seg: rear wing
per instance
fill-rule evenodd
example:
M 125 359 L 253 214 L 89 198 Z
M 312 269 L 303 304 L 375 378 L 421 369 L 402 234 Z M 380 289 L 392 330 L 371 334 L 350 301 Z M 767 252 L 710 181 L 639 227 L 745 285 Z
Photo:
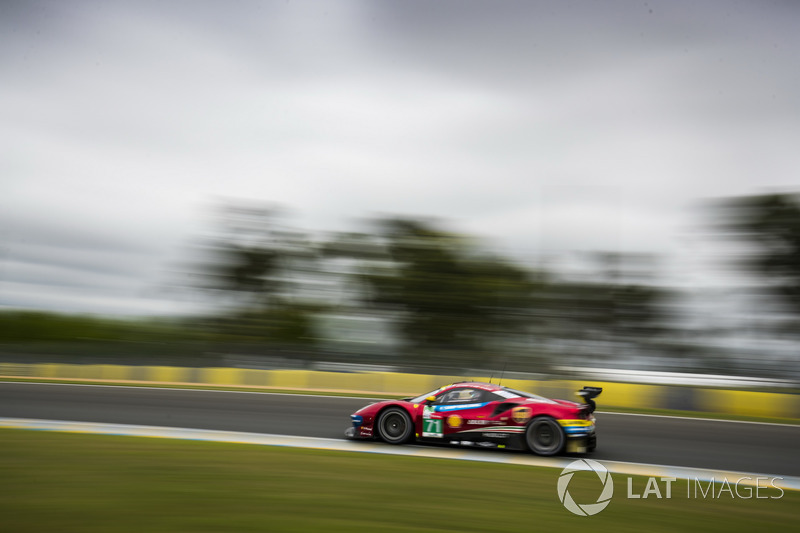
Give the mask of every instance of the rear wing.
M 596 408 L 596 404 L 593 399 L 601 394 L 603 389 L 599 387 L 594 387 L 584 386 L 583 389 L 579 390 L 576 394 L 582 397 L 586 405 L 585 407 L 589 414 L 590 413 L 594 412 Z

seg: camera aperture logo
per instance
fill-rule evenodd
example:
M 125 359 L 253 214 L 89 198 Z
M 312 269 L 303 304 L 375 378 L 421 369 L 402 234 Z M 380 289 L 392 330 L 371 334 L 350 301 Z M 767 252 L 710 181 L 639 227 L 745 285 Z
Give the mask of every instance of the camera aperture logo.
M 558 480 L 557 491 L 560 500 L 567 510 L 577 515 L 584 516 L 591 516 L 599 513 L 607 507 L 610 502 L 613 495 L 614 486 L 612 477 L 604 465 L 589 459 L 579 459 L 569 464 L 561 473 Z M 598 476 L 603 485 L 602 491 L 598 497 L 596 502 L 581 504 L 576 503 L 569 492 L 568 487 L 576 471 L 594 471 Z

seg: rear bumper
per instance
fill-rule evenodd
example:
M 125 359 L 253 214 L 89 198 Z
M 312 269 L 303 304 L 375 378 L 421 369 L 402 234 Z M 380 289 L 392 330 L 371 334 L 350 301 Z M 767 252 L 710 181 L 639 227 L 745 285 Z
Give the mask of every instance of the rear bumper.
M 596 436 L 594 432 L 593 433 L 577 436 L 568 436 L 565 448 L 566 453 L 591 453 L 596 447 Z
M 594 450 L 596 446 L 595 425 L 594 416 L 587 419 L 559 419 L 558 421 L 567 439 L 565 449 L 566 453 L 588 453 Z

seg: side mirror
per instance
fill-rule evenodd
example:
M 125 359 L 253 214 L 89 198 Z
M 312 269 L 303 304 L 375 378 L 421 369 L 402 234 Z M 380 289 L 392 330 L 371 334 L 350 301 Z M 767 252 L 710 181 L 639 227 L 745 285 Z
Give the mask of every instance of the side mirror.
M 436 397 L 432 395 L 426 398 L 426 402 L 431 403 L 435 402 L 436 401 Z

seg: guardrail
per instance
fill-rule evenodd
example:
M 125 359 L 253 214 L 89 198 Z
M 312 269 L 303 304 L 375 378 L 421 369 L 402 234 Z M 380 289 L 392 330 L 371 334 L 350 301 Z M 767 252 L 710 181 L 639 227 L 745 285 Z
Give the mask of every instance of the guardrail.
M 107 382 L 127 382 L 184 385 L 199 385 L 271 388 L 275 389 L 384 394 L 402 396 L 417 395 L 455 381 L 465 380 L 465 376 L 450 376 L 381 372 L 350 373 L 303 370 L 266 370 L 231 368 L 200 368 L 156 366 L 90 365 L 64 364 L 26 364 L 0 363 L 0 377 L 16 377 Z M 586 385 L 604 387 L 599 401 L 600 409 L 607 407 L 649 409 L 668 409 L 775 418 L 800 418 L 800 395 L 788 393 L 762 392 L 679 386 L 593 381 L 503 379 L 503 385 L 553 398 L 573 399 L 577 390 Z M 489 376 L 467 376 L 478 381 L 489 381 Z

